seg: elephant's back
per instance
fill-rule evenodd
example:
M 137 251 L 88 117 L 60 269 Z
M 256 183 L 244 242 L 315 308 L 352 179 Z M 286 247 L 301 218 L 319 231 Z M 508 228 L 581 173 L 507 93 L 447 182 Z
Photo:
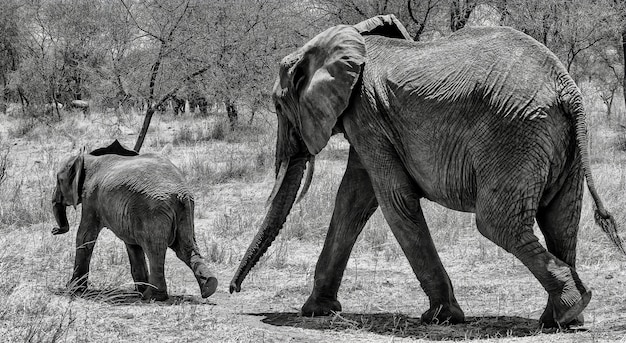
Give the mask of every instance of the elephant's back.
M 193 200 L 192 194 L 181 171 L 167 159 L 155 154 L 145 154 L 143 155 L 129 157 L 113 155 L 107 156 L 109 160 L 105 162 L 108 166 L 100 177 L 99 187 L 106 193 L 114 193 L 127 192 L 141 195 L 147 198 L 162 201 L 168 200 L 173 197 L 183 200 Z
M 409 173 L 416 181 L 426 197 L 447 207 L 463 211 L 473 211 L 478 189 L 493 180 L 492 174 L 508 169 L 512 171 L 525 171 L 526 175 L 501 174 L 514 181 L 525 177 L 549 179 L 554 175 L 558 175 L 575 152 L 571 116 L 563 109 L 563 79 L 570 79 L 561 63 L 549 50 L 528 36 L 515 30 L 505 29 L 470 29 L 434 43 L 417 43 L 374 37 L 366 37 L 368 56 L 364 69 L 364 96 L 375 100 L 369 113 L 383 114 L 385 135 L 396 149 Z M 352 119 L 362 124 L 372 117 L 368 114 L 360 114 Z M 364 125 L 353 125 L 363 131 Z
M 399 107 L 410 108 L 412 103 L 433 101 L 440 105 L 449 104 L 453 106 L 463 103 L 470 105 L 480 101 L 493 109 L 492 113 L 510 119 L 516 118 L 527 119 L 544 118 L 550 114 L 550 109 L 560 102 L 562 86 L 558 81 L 562 75 L 567 75 L 565 68 L 555 55 L 544 46 L 527 35 L 509 28 L 467 28 L 446 38 L 430 43 L 418 43 L 395 40 L 378 37 L 366 38 L 369 59 L 365 66 L 365 74 L 369 68 L 380 78 L 376 83 L 385 87 L 391 101 L 395 101 Z

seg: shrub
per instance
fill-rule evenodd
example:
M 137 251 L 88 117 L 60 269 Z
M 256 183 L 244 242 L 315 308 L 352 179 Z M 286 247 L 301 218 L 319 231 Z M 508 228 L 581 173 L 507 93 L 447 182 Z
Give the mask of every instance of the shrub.
M 17 126 L 13 128 L 9 128 L 7 131 L 10 138 L 20 138 L 24 137 L 28 135 L 33 131 L 36 126 L 36 120 L 30 116 L 26 118 L 20 118 L 18 121 Z
M 616 139 L 616 144 L 615 142 L 616 148 L 620 151 L 626 151 L 626 126 L 622 125 L 620 125 Z
M 226 137 L 227 127 L 226 129 L 227 124 L 222 121 L 217 121 L 210 126 L 199 124 L 183 125 L 179 131 L 175 133 L 171 143 L 175 146 L 188 145 L 192 145 L 199 142 L 214 140 L 224 140 Z

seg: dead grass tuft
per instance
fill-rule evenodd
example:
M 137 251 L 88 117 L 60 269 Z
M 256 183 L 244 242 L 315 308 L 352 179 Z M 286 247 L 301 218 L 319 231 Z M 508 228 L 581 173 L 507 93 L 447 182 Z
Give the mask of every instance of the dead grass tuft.
M 226 138 L 226 134 L 228 125 L 225 121 L 217 121 L 210 123 L 206 120 L 202 122 L 183 125 L 173 136 L 172 143 L 175 146 L 190 146 L 201 142 L 205 142 L 213 140 L 223 140 Z

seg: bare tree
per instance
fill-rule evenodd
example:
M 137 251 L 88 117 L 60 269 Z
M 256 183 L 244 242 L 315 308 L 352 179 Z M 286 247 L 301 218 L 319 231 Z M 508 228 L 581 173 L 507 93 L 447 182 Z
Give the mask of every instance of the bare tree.
M 5 113 L 7 108 L 5 104 L 10 100 L 12 92 L 9 85 L 10 81 L 10 74 L 17 70 L 20 59 L 18 48 L 19 45 L 18 16 L 19 3 L 8 0 L 3 6 L 3 10 L 0 14 L 0 112 Z
M 466 24 L 472 12 L 477 4 L 476 0 L 450 0 L 450 28 L 452 32 L 456 31 L 463 28 Z
M 615 6 L 621 15 L 620 19 L 621 21 L 621 45 L 622 67 L 623 71 L 622 76 L 622 91 L 624 101 L 626 106 L 626 12 L 625 14 L 626 8 L 626 0 L 615 0 Z
M 393 14 L 406 26 L 407 30 L 414 40 L 422 40 L 426 34 L 426 40 L 430 39 L 433 33 L 446 31 L 445 24 L 447 12 L 446 7 L 447 3 L 440 0 L 367 0 L 363 1 L 347 0 L 313 0 L 315 12 L 318 14 L 320 19 L 318 23 L 322 25 L 318 30 L 329 25 L 344 24 L 354 24 L 377 15 L 388 14 Z
M 434 0 L 418 1 L 416 4 L 414 0 L 407 0 L 407 12 L 410 18 L 416 26 L 415 34 L 414 32 L 413 37 L 414 41 L 419 41 L 421 36 L 429 21 L 430 17 L 436 15 L 438 10 L 439 2 Z
M 186 21 L 192 10 L 191 0 L 186 0 L 174 2 L 166 1 L 157 1 L 133 3 L 120 0 L 133 23 L 141 34 L 140 38 L 146 38 L 149 42 L 157 47 L 157 53 L 149 69 L 149 81 L 147 91 L 147 98 L 148 104 L 141 130 L 133 150 L 139 152 L 142 146 L 154 113 L 159 108 L 183 86 L 185 82 L 206 72 L 210 68 L 202 66 L 191 72 L 168 83 L 172 85 L 170 90 L 157 95 L 157 81 L 162 73 L 161 67 L 167 59 L 179 57 L 186 49 L 185 44 L 189 39 Z

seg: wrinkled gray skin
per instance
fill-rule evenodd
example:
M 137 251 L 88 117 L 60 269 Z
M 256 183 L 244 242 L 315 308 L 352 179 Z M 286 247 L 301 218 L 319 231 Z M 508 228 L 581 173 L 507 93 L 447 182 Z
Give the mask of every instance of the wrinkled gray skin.
M 430 302 L 430 308 L 421 317 L 426 322 L 464 322 L 464 314 L 455 298 L 452 285 L 435 248 L 422 212 L 420 199 L 425 198 L 455 210 L 476 213 L 476 224 L 480 233 L 517 257 L 533 274 L 548 293 L 548 302 L 540 320 L 546 326 L 579 324 L 592 294 L 576 273 L 576 243 L 585 177 L 596 207 L 596 220 L 618 247 L 623 250 L 614 222 L 597 195 L 589 168 L 585 117 L 580 92 L 558 59 L 545 47 L 530 37 L 510 28 L 466 28 L 438 41 L 426 43 L 410 41 L 406 32 L 393 16 L 380 16 L 353 26 L 339 26 L 328 29 L 282 60 L 273 95 L 279 122 L 276 152 L 277 181 L 267 216 L 243 258 L 230 286 L 230 291 L 240 291 L 242 281 L 278 234 L 294 202 L 306 165 L 327 143 L 332 134 L 342 132 L 351 145 L 347 167 L 339 188 L 328 233 L 316 267 L 313 292 L 302 308 L 302 315 L 325 315 L 342 309 L 336 296 L 351 250 L 366 222 L 379 205 Z M 539 243 L 532 230 L 535 219 L 545 237 L 547 250 Z
M 194 235 L 194 203 L 192 193 L 187 187 L 182 172 L 168 160 L 156 154 L 137 155 L 134 151 L 126 150 L 116 141 L 111 146 L 97 150 L 89 154 L 82 152 L 77 156 L 71 157 L 58 173 L 53 202 L 53 211 L 59 227 L 52 230 L 52 234 L 61 234 L 69 231 L 66 215 L 66 206 L 82 204 L 82 214 L 76 238 L 76 252 L 74 270 L 69 286 L 72 290 L 81 292 L 86 289 L 91 256 L 97 238 L 102 228 L 106 227 L 125 242 L 131 266 L 131 272 L 137 291 L 143 292 L 143 299 L 166 300 L 168 296 L 164 273 L 164 264 L 167 247 L 172 248 L 180 259 L 192 269 L 200 287 L 202 297 L 206 298 L 215 292 L 218 280 L 209 270 L 203 257 L 199 254 Z M 145 258 L 146 254 L 150 265 L 149 271 Z

